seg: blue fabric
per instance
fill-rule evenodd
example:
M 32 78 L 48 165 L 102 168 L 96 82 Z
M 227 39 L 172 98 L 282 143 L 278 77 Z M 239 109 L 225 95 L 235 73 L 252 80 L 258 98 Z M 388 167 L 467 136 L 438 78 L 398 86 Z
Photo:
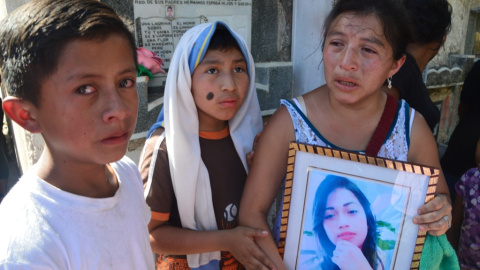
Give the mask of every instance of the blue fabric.
M 156 121 L 152 126 L 148 132 L 146 138 L 148 139 L 156 129 L 162 126 L 163 126 L 164 120 L 164 108 L 163 106 L 158 116 Z
M 227 29 L 235 39 L 247 63 L 247 68 L 249 65 L 249 58 L 245 48 L 242 43 L 238 38 L 224 22 L 218 21 L 211 25 L 211 27 L 204 29 L 202 33 L 200 34 L 191 51 L 189 57 L 189 65 L 190 73 L 193 74 L 194 70 L 203 59 L 208 49 L 211 38 L 215 32 L 218 25 L 220 25 Z M 248 70 L 249 78 L 250 76 L 250 71 Z
M 213 260 L 206 264 L 201 266 L 197 268 L 190 268 L 193 270 L 220 270 L 219 261 L 217 260 Z
M 227 25 L 224 22 L 218 21 L 211 25 L 211 27 L 207 28 L 200 34 L 191 51 L 189 57 L 189 65 L 190 73 L 193 74 L 194 70 L 197 66 L 203 59 L 205 55 L 209 45 L 211 38 L 215 32 L 218 25 L 220 25 L 227 29 L 235 39 L 247 63 L 247 67 L 249 67 L 249 58 L 246 49 L 243 44 Z M 146 138 L 148 139 L 157 128 L 163 126 L 164 118 L 164 108 L 162 108 L 158 116 L 156 122 L 152 126 L 148 132 Z M 247 70 L 249 77 L 250 79 L 250 70 Z

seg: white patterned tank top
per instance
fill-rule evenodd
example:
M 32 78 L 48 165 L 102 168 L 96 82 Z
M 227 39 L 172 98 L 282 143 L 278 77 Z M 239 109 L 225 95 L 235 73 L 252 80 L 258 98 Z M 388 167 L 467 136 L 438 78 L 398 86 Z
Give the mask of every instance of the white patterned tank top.
M 410 143 L 410 132 L 413 121 L 415 111 L 412 107 L 411 113 L 407 102 L 400 100 L 396 115 L 385 141 L 384 142 L 377 155 L 379 157 L 401 161 L 407 161 L 407 157 Z M 322 136 L 305 115 L 297 99 L 293 98 L 293 102 L 289 100 L 281 100 L 281 104 L 286 107 L 292 119 L 295 131 L 296 141 L 302 143 L 327 147 L 341 150 L 352 151 L 348 149 L 343 149 L 331 143 Z M 366 153 L 363 151 L 353 151 L 363 154 Z

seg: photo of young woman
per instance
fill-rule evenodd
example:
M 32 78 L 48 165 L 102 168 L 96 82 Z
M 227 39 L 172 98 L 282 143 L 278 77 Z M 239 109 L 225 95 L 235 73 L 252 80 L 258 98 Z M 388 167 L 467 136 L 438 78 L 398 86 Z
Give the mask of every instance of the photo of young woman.
M 378 254 L 377 249 L 377 223 L 368 200 L 361 190 L 351 181 L 347 178 L 334 175 L 328 175 L 322 182 L 317 189 L 315 196 L 313 208 L 313 231 L 324 253 L 323 261 L 321 263 L 322 269 L 345 269 L 344 266 L 353 265 L 359 269 L 384 269 L 383 263 Z

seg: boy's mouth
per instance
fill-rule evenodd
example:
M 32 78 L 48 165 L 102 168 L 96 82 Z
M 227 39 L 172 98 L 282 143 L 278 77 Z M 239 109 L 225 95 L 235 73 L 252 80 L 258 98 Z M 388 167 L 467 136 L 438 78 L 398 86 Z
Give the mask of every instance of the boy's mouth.
M 231 98 L 230 98 L 220 101 L 220 105 L 224 107 L 232 107 L 236 106 L 237 102 L 237 99 Z
M 128 132 L 124 132 L 126 133 L 121 133 L 113 134 L 110 136 L 100 141 L 102 142 L 102 143 L 110 145 L 120 144 L 123 143 L 128 140 Z

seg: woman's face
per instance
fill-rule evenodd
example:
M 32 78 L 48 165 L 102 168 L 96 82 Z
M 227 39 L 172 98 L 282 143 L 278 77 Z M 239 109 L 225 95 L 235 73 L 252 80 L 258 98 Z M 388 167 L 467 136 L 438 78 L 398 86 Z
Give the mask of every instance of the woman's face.
M 328 195 L 323 224 L 327 235 L 330 241 L 335 245 L 341 240 L 349 241 L 361 249 L 367 235 L 368 229 L 366 214 L 362 206 L 354 194 L 350 191 L 344 188 L 338 188 Z
M 375 15 L 367 15 L 363 16 L 350 13 L 341 13 L 333 22 L 327 32 L 323 54 L 325 75 L 326 82 L 332 96 L 336 100 L 340 103 L 347 104 L 355 104 L 364 100 L 372 95 L 380 93 L 380 88 L 387 78 L 395 74 L 404 62 L 404 58 L 394 61 L 392 48 L 386 39 L 383 32 L 383 26 Z

